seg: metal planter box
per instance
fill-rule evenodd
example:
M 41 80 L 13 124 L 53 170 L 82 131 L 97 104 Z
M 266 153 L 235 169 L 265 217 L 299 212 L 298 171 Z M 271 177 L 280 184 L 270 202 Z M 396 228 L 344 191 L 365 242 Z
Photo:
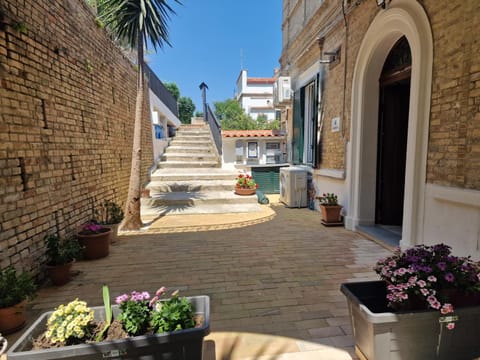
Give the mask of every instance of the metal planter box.
M 200 327 L 168 333 L 132 337 L 125 339 L 87 344 L 82 344 L 42 350 L 31 350 L 32 339 L 44 332 L 46 328 L 46 321 L 52 312 L 43 313 L 12 346 L 7 353 L 8 360 L 28 360 L 73 359 L 77 360 L 134 359 L 148 360 L 152 359 L 177 360 L 202 360 L 203 338 L 210 333 L 210 308 L 208 296 L 187 297 L 194 306 L 196 314 L 201 314 L 204 318 L 204 324 Z M 100 320 L 104 319 L 104 307 L 92 307 L 95 313 L 95 319 Z M 118 306 L 112 306 L 114 315 L 118 313 Z
M 450 359 L 460 360 L 465 359 L 473 359 L 480 356 L 480 343 L 479 339 L 480 327 L 480 306 L 457 308 L 454 314 L 459 317 L 453 330 L 446 329 L 446 324 L 439 322 L 441 316 L 439 311 L 432 310 L 391 313 L 391 309 L 387 308 L 386 293 L 386 284 L 382 281 L 371 281 L 368 282 L 345 283 L 341 285 L 341 291 L 347 298 L 355 345 L 355 350 L 360 359 L 377 360 L 401 360 Z

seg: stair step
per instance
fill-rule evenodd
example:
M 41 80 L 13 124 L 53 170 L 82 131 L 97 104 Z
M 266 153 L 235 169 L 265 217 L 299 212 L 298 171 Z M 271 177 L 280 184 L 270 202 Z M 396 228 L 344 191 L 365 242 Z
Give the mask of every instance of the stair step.
M 198 153 L 188 154 L 190 153 L 166 153 L 161 157 L 162 161 L 168 161 L 166 162 L 177 161 L 196 161 L 194 162 L 210 161 L 217 162 L 217 158 L 214 154 L 208 153 L 204 154 Z
M 168 192 L 147 198 L 142 198 L 142 206 L 144 205 L 151 208 L 156 208 L 160 206 L 180 206 L 189 207 L 201 205 L 250 204 L 255 204 L 258 202 L 256 194 L 247 196 L 236 195 L 232 190 L 228 191 L 210 191 L 188 192 Z
M 185 141 L 192 142 L 190 141 L 197 142 L 210 142 L 211 140 L 210 136 L 206 135 L 193 135 L 180 134 L 180 135 L 175 137 L 172 141 L 174 142 L 179 141 Z
M 188 192 L 211 191 L 230 191 L 234 188 L 235 184 L 235 180 L 230 179 L 228 180 L 216 180 L 209 179 L 205 180 L 185 180 L 163 181 L 152 181 L 148 186 L 153 197 L 161 193 L 170 192 Z
M 197 161 L 199 162 L 191 161 L 180 161 L 176 160 L 178 161 L 159 162 L 157 166 L 160 168 L 190 168 L 194 167 L 209 168 L 216 168 L 221 167 L 221 164 L 217 161 Z
M 215 154 L 212 149 L 211 147 L 207 147 L 181 146 L 183 147 L 175 146 L 170 146 L 166 148 L 165 153 L 165 154 L 176 153 L 181 153 L 196 154 L 200 153 L 207 154 Z
M 177 139 L 170 141 L 170 146 L 190 146 L 207 147 L 211 147 L 212 145 L 213 144 L 209 141 L 186 141 L 178 139 Z
M 210 136 L 210 130 L 208 129 L 191 129 L 185 130 L 179 129 L 178 131 L 177 129 L 176 135 L 180 135 L 178 134 L 185 135 L 194 136 L 198 135 L 211 137 Z
M 184 181 L 193 180 L 197 181 L 210 180 L 229 180 L 231 181 L 235 179 L 237 175 L 237 171 L 231 171 L 220 168 L 198 168 L 179 168 L 174 171 L 170 169 L 157 169 L 151 176 L 151 181 L 154 182 L 160 181 L 164 182 L 171 181 Z
M 142 204 L 141 213 L 143 218 L 155 218 L 159 216 L 178 215 L 201 214 L 213 214 L 236 213 L 258 212 L 262 211 L 261 205 L 257 203 L 239 204 L 221 204 L 215 205 L 201 204 L 197 204 L 194 206 L 189 207 L 181 206 L 160 206 L 153 208 L 146 206 Z

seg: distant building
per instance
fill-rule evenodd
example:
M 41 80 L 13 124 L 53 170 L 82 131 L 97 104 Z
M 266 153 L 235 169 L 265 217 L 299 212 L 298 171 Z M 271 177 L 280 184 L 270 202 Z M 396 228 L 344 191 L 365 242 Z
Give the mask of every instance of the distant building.
M 242 70 L 237 80 L 237 84 L 236 99 L 244 110 L 249 115 L 254 119 L 256 119 L 260 116 L 264 116 L 270 121 L 275 120 L 276 116 L 276 110 L 273 104 L 273 86 L 275 81 L 275 77 L 247 77 L 247 70 Z
M 223 162 L 224 166 L 232 166 L 242 169 L 257 165 L 274 164 L 284 164 L 285 142 L 285 133 L 278 130 L 222 130 L 222 136 Z

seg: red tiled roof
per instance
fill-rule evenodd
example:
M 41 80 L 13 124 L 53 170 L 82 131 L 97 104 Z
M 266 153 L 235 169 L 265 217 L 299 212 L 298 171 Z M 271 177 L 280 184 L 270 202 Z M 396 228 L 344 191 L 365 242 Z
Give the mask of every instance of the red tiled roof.
M 278 130 L 222 130 L 222 137 L 280 137 L 284 136 L 284 133 Z
M 275 82 L 275 78 L 247 78 L 247 84 L 272 84 Z

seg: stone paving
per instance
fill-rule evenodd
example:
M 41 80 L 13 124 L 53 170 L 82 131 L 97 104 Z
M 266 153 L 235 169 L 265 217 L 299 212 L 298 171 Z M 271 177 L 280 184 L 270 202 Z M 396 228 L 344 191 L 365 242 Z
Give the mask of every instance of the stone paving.
M 161 286 L 180 290 L 183 295 L 209 295 L 211 300 L 211 335 L 206 338 L 204 360 L 250 359 L 278 359 L 285 360 L 308 359 L 353 359 L 354 355 L 346 301 L 339 289 L 341 282 L 375 279 L 372 267 L 377 259 L 389 254 L 386 249 L 360 235 L 341 228 L 328 228 L 320 225 L 320 213 L 306 209 L 288 209 L 282 206 L 272 206 L 273 212 L 264 223 L 255 218 L 250 226 L 243 219 L 243 227 L 219 228 L 218 224 L 212 225 L 218 230 L 181 232 L 155 231 L 153 226 L 144 233 L 123 235 L 112 245 L 110 255 L 106 258 L 93 261 L 79 261 L 73 267 L 78 273 L 70 283 L 61 287 L 43 287 L 31 305 L 31 321 L 37 314 L 79 297 L 91 306 L 102 305 L 101 286 L 108 283 L 113 298 L 119 294 L 133 290 L 154 291 Z

